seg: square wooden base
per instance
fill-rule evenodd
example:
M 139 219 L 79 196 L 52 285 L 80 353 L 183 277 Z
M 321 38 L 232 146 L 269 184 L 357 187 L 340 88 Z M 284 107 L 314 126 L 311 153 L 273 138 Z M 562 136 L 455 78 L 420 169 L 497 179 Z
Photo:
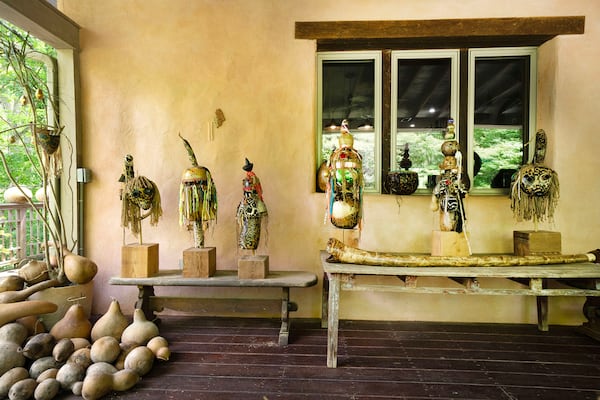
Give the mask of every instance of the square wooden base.
M 256 255 L 252 256 L 243 256 L 238 259 L 238 279 L 262 279 L 266 278 L 269 272 L 269 257 L 266 255 Z
M 436 256 L 470 256 L 469 246 L 464 232 L 446 231 L 442 231 L 434 230 L 432 236 L 432 246 L 431 255 Z
M 545 231 L 514 231 L 513 234 L 514 254 L 519 256 L 532 255 L 557 254 L 561 254 L 561 232 Z
M 183 277 L 194 277 L 205 278 L 213 276 L 216 270 L 216 247 L 208 247 L 206 248 L 189 248 L 183 251 L 183 271 L 182 273 Z
M 158 275 L 159 253 L 159 243 L 148 243 L 146 244 L 130 244 L 122 246 L 122 254 L 121 277 L 141 278 L 142 277 L 152 277 Z

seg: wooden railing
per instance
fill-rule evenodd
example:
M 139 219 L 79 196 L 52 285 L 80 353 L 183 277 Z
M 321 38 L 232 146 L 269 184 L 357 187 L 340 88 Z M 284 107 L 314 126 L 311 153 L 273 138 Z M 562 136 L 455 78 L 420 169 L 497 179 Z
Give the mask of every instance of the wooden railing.
M 14 269 L 21 260 L 28 257 L 40 257 L 43 253 L 42 245 L 44 236 L 44 229 L 42 219 L 29 204 L 5 203 L 7 204 L 0 204 L 0 270 Z M 42 207 L 41 203 L 36 203 L 35 206 L 39 211 Z

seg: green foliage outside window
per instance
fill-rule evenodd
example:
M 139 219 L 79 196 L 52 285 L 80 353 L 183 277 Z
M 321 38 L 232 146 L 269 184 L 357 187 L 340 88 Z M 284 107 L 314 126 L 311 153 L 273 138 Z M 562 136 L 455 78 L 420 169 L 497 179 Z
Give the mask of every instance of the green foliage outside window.
M 17 182 L 21 185 L 30 188 L 33 192 L 43 184 L 39 172 L 39 160 L 33 147 L 30 124 L 33 120 L 32 109 L 25 101 L 26 97 L 22 85 L 19 81 L 19 73 L 22 77 L 24 72 L 19 70 L 19 66 L 10 61 L 8 54 L 14 50 L 14 43 L 27 43 L 27 53 L 40 53 L 54 56 L 55 50 L 41 41 L 29 35 L 25 32 L 4 21 L 0 21 L 0 148 L 5 155 L 6 161 Z M 29 70 L 27 74 L 32 88 L 46 88 L 47 74 L 46 66 L 41 62 L 28 57 L 26 64 Z M 3 199 L 3 193 L 11 184 L 9 178 L 4 170 L 0 167 L 0 199 Z M 46 121 L 46 110 L 44 102 L 39 101 L 35 106 L 37 121 Z M 15 53 L 22 52 L 20 48 Z M 34 155 L 31 160 L 28 155 Z

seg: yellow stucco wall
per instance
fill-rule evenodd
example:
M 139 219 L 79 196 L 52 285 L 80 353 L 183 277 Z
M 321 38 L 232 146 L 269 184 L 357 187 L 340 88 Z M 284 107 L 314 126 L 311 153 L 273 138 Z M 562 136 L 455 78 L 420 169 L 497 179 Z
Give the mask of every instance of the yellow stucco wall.
M 315 42 L 294 39 L 294 21 L 378 19 L 415 19 L 586 15 L 586 34 L 558 37 L 540 48 L 539 125 L 549 136 L 548 165 L 558 171 L 561 183 L 561 198 L 554 226 L 548 227 L 562 232 L 564 253 L 578 253 L 599 247 L 600 216 L 595 187 L 599 164 L 597 154 L 600 142 L 596 127 L 600 96 L 598 73 L 600 58 L 600 2 L 594 0 L 460 1 L 449 4 L 447 0 L 174 0 L 62 0 L 59 8 L 81 26 L 81 80 L 84 166 L 92 170 L 94 180 L 85 186 L 85 252 L 99 265 L 93 311 L 104 312 L 111 297 L 118 298 L 125 310 L 130 312 L 138 291 L 132 287 L 107 286 L 108 277 L 120 274 L 121 241 L 119 179 L 123 156 L 133 154 L 136 172 L 155 181 L 160 189 L 164 214 L 157 227 L 143 226 L 144 241 L 160 243 L 160 268 L 176 268 L 183 250 L 192 244 L 190 235 L 178 226 L 178 191 L 181 172 L 190 165 L 178 133 L 189 139 L 201 164 L 211 169 L 219 193 L 218 225 L 207 238 L 207 245 L 217 247 L 218 267 L 234 269 L 237 258 L 235 210 L 240 199 L 243 157 L 251 159 L 262 182 L 269 212 L 268 251 L 271 269 L 304 269 L 323 275 L 318 256 L 330 236 L 341 238 L 343 233 L 324 223 L 324 194 L 314 194 Z M 341 318 L 506 322 L 535 322 L 535 301 L 521 298 L 345 293 Z M 376 250 L 428 252 L 436 218 L 429 209 L 429 197 L 370 195 L 365 198 L 365 219 L 359 247 Z M 513 229 L 531 229 L 530 225 L 514 223 L 507 197 L 468 197 L 467 204 L 473 252 L 511 252 Z M 580 323 L 581 299 L 550 301 L 550 323 Z M 321 286 L 290 293 L 299 306 L 298 317 L 319 317 Z M 223 109 L 227 120 L 210 141 L 207 128 L 217 108 Z M 220 296 L 228 291 L 202 291 Z

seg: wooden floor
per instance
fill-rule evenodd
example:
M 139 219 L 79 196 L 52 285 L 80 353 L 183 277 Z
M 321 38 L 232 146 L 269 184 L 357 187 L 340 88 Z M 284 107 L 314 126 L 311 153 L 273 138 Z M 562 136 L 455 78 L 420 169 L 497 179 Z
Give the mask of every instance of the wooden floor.
M 408 322 L 368 322 L 340 321 L 338 369 L 326 369 L 326 351 L 327 333 L 316 320 L 292 320 L 290 345 L 283 347 L 277 345 L 279 321 L 260 319 L 228 319 L 192 317 L 164 317 L 159 330 L 171 343 L 172 356 L 170 361 L 158 363 L 131 391 L 111 394 L 106 399 L 248 400 L 345 399 L 552 399 L 597 399 L 600 392 L 600 343 L 577 332 L 575 327 L 551 326 L 549 333 L 538 332 L 534 325 L 479 324 L 451 324 Z M 62 399 L 82 399 L 71 395 Z

